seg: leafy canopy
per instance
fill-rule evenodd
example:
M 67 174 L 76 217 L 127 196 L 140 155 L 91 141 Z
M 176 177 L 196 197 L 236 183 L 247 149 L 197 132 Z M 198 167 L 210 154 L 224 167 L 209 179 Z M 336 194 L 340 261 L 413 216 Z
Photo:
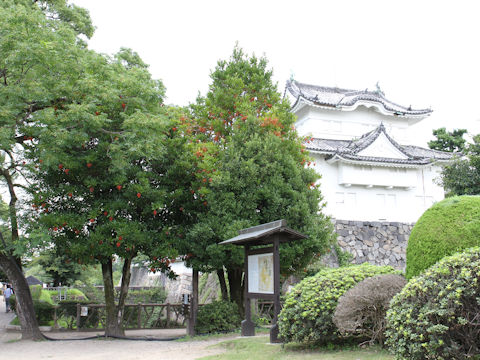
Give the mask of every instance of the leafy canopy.
M 436 150 L 452 152 L 462 152 L 465 148 L 465 140 L 462 136 L 468 131 L 465 129 L 455 129 L 451 132 L 447 131 L 445 127 L 433 130 L 433 134 L 437 139 L 428 142 L 428 146 L 432 149 Z
M 217 246 L 220 242 L 236 235 L 239 229 L 284 218 L 289 226 L 308 235 L 308 239 L 294 244 L 282 246 L 281 260 L 283 273 L 301 269 L 314 255 L 324 251 L 331 238 L 330 222 L 321 214 L 322 198 L 317 182 L 319 178 L 313 169 L 308 167 L 311 163 L 294 128 L 295 117 L 290 111 L 288 102 L 282 99 L 272 81 L 272 71 L 268 69 L 266 59 L 247 55 L 236 46 L 230 59 L 219 61 L 211 76 L 212 81 L 207 97 L 199 97 L 191 112 L 192 133 L 196 138 L 196 153 L 199 170 L 198 176 L 202 185 L 195 192 L 208 210 L 198 215 L 198 222 L 188 231 L 185 252 L 195 255 L 188 261 L 201 270 L 209 271 L 226 267 L 231 269 L 243 267 L 243 251 L 236 247 Z
M 473 136 L 473 143 L 467 144 L 464 149 L 466 156 L 464 157 L 455 159 L 452 163 L 445 165 L 442 170 L 441 182 L 447 192 L 447 196 L 462 195 L 476 195 L 480 194 L 480 135 Z

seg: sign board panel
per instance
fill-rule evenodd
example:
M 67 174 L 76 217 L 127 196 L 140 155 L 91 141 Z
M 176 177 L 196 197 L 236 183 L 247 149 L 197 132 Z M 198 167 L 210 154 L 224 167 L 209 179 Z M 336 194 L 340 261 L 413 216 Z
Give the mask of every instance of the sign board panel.
M 267 254 L 249 255 L 248 258 L 248 292 L 253 293 L 274 294 L 274 280 L 273 253 L 265 253 Z
M 81 308 L 81 314 L 79 314 L 83 317 L 88 316 L 88 307 L 84 306 L 83 306 Z

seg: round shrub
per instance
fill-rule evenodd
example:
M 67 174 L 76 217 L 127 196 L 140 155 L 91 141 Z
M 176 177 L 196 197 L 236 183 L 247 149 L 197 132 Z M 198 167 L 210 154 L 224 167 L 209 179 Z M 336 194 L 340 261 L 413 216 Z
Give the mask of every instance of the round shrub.
M 387 315 L 386 343 L 399 359 L 407 359 L 411 360 L 420 359 L 478 359 L 480 352 L 480 246 L 443 259 L 419 276 L 412 279 L 399 294 L 394 297 Z
M 424 270 L 434 264 L 442 258 L 475 246 L 480 246 L 480 196 L 459 196 L 446 199 L 435 204 L 422 215 L 412 230 L 408 243 L 406 254 L 406 278 L 409 279 L 420 274 Z
M 392 298 L 406 285 L 406 281 L 403 276 L 394 274 L 384 274 L 368 278 L 360 282 L 340 297 L 334 314 L 333 321 L 342 334 L 365 336 L 369 338 L 371 343 L 377 342 L 383 344 L 386 321 L 385 316 Z
M 220 332 L 231 331 L 240 327 L 241 320 L 237 304 L 226 301 L 215 301 L 211 303 L 201 306 L 198 311 L 195 331 L 200 334 Z
M 279 316 L 279 329 L 281 338 L 287 342 L 303 342 L 326 343 L 337 339 L 340 335 L 332 319 L 338 300 L 345 292 L 364 279 L 380 274 L 394 273 L 394 269 L 389 266 L 376 266 L 368 264 L 363 265 L 321 270 L 316 275 L 306 278 L 298 284 L 294 288 L 287 296 L 282 310 Z

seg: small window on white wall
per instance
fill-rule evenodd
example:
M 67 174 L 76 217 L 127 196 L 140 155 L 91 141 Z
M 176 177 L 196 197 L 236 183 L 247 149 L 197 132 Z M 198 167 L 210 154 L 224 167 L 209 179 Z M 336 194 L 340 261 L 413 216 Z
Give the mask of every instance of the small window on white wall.
M 383 209 L 385 208 L 386 201 L 385 198 L 385 194 L 376 194 L 376 204 L 378 208 Z
M 337 205 L 344 205 L 345 201 L 345 194 L 342 192 L 337 192 L 336 195 L 335 201 Z

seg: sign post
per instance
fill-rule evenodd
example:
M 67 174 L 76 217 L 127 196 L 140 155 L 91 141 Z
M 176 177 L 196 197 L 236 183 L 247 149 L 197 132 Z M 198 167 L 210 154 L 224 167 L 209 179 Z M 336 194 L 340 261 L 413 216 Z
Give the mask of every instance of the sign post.
M 231 239 L 219 243 L 225 245 L 231 244 L 244 246 L 245 252 L 245 320 L 242 321 L 242 336 L 255 336 L 255 325 L 251 319 L 251 299 L 262 299 L 274 301 L 274 313 L 273 324 L 270 333 L 270 342 L 273 343 L 279 342 L 278 335 L 278 316 L 281 308 L 280 301 L 280 264 L 279 247 L 281 243 L 293 240 L 304 239 L 306 236 L 287 227 L 284 219 L 245 229 L 239 231 L 239 235 Z

